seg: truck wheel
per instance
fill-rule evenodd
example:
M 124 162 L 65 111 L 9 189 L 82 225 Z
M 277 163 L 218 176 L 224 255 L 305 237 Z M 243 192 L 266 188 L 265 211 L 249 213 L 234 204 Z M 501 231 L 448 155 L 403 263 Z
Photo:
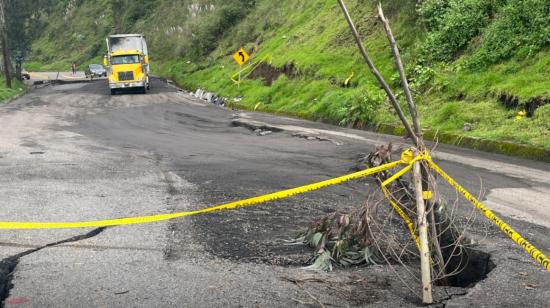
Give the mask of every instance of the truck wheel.
M 147 88 L 148 87 L 144 86 L 141 91 L 142 94 L 146 94 L 147 92 Z
M 112 89 L 110 91 L 111 95 L 115 95 L 116 94 L 116 90 Z

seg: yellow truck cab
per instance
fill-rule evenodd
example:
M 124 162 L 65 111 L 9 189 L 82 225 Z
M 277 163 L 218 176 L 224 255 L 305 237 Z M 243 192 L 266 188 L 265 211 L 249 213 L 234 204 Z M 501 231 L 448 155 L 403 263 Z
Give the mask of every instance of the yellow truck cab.
M 112 35 L 107 38 L 108 53 L 104 60 L 104 64 L 108 69 L 108 78 L 111 94 L 116 94 L 117 90 L 130 89 L 138 89 L 145 93 L 150 88 L 149 67 L 149 61 L 147 51 L 147 47 L 144 36 L 140 34 L 124 34 L 122 35 Z

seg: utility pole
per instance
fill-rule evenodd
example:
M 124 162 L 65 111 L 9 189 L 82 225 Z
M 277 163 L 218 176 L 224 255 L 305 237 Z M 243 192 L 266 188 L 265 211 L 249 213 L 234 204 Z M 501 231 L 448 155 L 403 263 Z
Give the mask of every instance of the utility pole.
M 3 63 L 5 79 L 6 79 L 6 85 L 8 88 L 12 88 L 11 80 L 10 65 L 9 48 L 8 44 L 7 31 L 4 6 L 4 0 L 0 0 L 0 43 L 2 46 Z

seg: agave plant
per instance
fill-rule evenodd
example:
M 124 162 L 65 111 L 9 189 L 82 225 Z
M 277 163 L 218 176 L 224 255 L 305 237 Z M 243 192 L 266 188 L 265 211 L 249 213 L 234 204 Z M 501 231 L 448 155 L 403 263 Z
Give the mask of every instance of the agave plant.
M 376 250 L 371 247 L 373 242 L 367 227 L 369 220 L 368 215 L 362 207 L 360 210 L 350 214 L 333 213 L 326 216 L 314 223 L 303 233 L 296 238 L 290 241 L 289 244 L 305 244 L 315 249 L 314 255 L 312 259 L 312 264 L 304 269 L 331 271 L 334 265 L 341 266 L 349 266 L 361 264 L 375 264 L 379 262 L 379 258 L 375 254 Z

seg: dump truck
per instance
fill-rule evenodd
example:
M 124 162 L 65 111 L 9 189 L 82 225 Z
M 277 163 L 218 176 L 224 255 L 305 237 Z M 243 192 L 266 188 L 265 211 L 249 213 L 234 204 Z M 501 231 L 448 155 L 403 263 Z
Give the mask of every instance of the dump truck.
M 117 35 L 111 35 L 107 37 L 107 54 L 104 58 L 104 65 L 108 70 L 108 80 L 111 94 L 116 94 L 117 91 L 128 89 L 138 89 L 143 93 L 150 89 L 150 74 L 148 50 L 144 34 L 119 34 Z

